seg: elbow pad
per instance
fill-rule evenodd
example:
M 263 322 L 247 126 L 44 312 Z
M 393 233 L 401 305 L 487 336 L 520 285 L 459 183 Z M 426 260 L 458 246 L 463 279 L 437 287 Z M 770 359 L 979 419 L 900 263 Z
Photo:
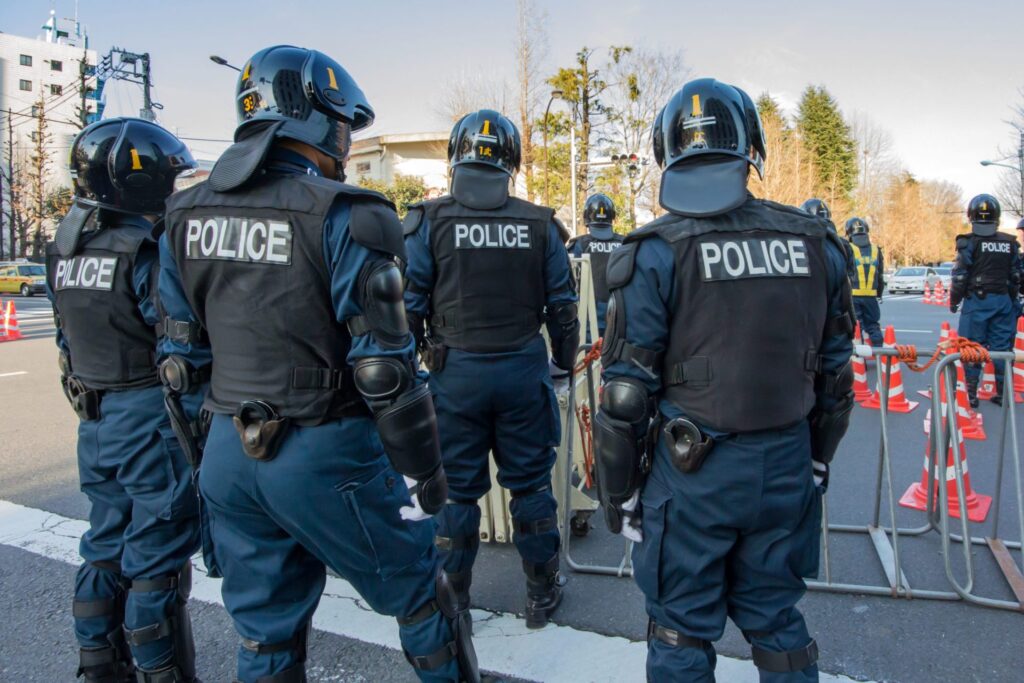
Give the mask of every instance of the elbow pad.
M 834 375 L 819 374 L 820 390 L 818 404 L 812 412 L 810 418 L 811 451 L 813 459 L 827 464 L 831 462 L 848 428 L 854 402 L 852 365 L 849 361 Z M 822 407 L 824 395 L 833 399 L 831 407 L 827 410 Z
M 622 506 L 641 486 L 649 466 L 648 449 L 648 434 L 654 410 L 652 400 L 643 384 L 631 378 L 615 378 L 604 386 L 599 410 L 594 421 L 595 462 L 598 492 L 610 530 L 615 534 L 622 530 Z
M 386 453 L 394 469 L 401 474 L 415 480 L 420 484 L 419 499 L 423 510 L 431 514 L 441 509 L 447 497 L 447 484 L 441 465 L 441 455 L 436 415 L 431 394 L 425 384 L 416 385 L 410 367 L 398 359 L 383 357 L 376 357 L 357 360 L 354 369 L 354 384 L 370 406 Z
M 369 333 L 373 334 L 378 343 L 387 348 L 403 348 L 408 342 L 409 327 L 404 304 L 404 287 L 401 273 L 397 265 L 392 261 L 381 260 L 367 264 L 360 275 L 359 282 L 363 315 L 350 318 L 347 322 L 350 333 L 353 337 Z
M 576 303 L 567 303 L 550 307 L 547 312 L 546 323 L 552 349 L 552 360 L 561 370 L 571 371 L 575 364 L 576 353 L 579 346 L 580 328 Z

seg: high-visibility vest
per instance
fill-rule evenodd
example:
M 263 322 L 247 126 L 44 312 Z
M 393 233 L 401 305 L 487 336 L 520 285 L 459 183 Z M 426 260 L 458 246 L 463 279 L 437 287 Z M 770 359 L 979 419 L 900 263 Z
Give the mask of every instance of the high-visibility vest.
M 879 262 L 879 251 L 877 245 L 870 245 L 870 253 L 866 256 L 862 248 L 856 245 L 851 245 L 854 252 L 854 262 L 857 281 L 852 292 L 852 296 L 878 296 L 878 291 L 875 285 L 876 281 L 876 273 Z

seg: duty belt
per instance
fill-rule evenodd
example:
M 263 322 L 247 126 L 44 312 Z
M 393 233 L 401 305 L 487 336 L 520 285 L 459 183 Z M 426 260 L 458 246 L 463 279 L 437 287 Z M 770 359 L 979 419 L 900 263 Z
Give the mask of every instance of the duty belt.
M 88 388 L 76 375 L 62 376 L 62 385 L 66 396 L 75 412 L 82 421 L 94 421 L 100 419 L 100 405 L 102 397 L 105 392 L 101 390 Z

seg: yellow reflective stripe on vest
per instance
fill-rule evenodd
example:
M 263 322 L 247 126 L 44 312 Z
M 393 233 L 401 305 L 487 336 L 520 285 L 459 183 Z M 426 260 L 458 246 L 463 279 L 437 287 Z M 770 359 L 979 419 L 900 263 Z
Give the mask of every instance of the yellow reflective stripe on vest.
M 878 292 L 875 286 L 876 274 L 878 263 L 878 249 L 877 245 L 871 245 L 869 257 L 865 258 L 864 253 L 858 245 L 851 245 L 855 253 L 855 263 L 858 282 L 852 292 L 852 296 L 877 296 Z

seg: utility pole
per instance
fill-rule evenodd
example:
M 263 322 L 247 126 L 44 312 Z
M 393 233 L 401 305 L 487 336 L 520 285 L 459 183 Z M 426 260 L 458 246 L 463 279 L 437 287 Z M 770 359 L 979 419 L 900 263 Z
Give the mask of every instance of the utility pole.
M 88 124 L 87 89 L 87 51 L 83 49 L 83 54 L 79 64 L 79 82 L 80 104 L 79 120 L 80 128 L 84 128 Z
M 14 156 L 13 139 L 12 111 L 8 107 L 7 114 L 7 163 L 8 195 L 8 219 L 9 253 L 10 260 L 16 260 L 17 225 L 19 221 L 17 206 L 18 199 L 13 174 L 13 160 Z
M 139 113 L 139 117 L 151 121 L 156 121 L 155 110 L 163 109 L 161 104 L 152 101 L 151 59 L 149 53 L 134 53 L 114 46 L 103 58 L 98 69 L 98 77 L 121 80 L 141 85 L 143 92 L 143 106 Z M 125 67 L 131 65 L 130 71 Z
M 150 56 L 148 52 L 141 55 L 142 73 L 142 80 L 144 101 L 143 108 L 140 112 L 140 117 L 150 121 L 155 121 L 155 115 L 151 98 L 151 87 Z

